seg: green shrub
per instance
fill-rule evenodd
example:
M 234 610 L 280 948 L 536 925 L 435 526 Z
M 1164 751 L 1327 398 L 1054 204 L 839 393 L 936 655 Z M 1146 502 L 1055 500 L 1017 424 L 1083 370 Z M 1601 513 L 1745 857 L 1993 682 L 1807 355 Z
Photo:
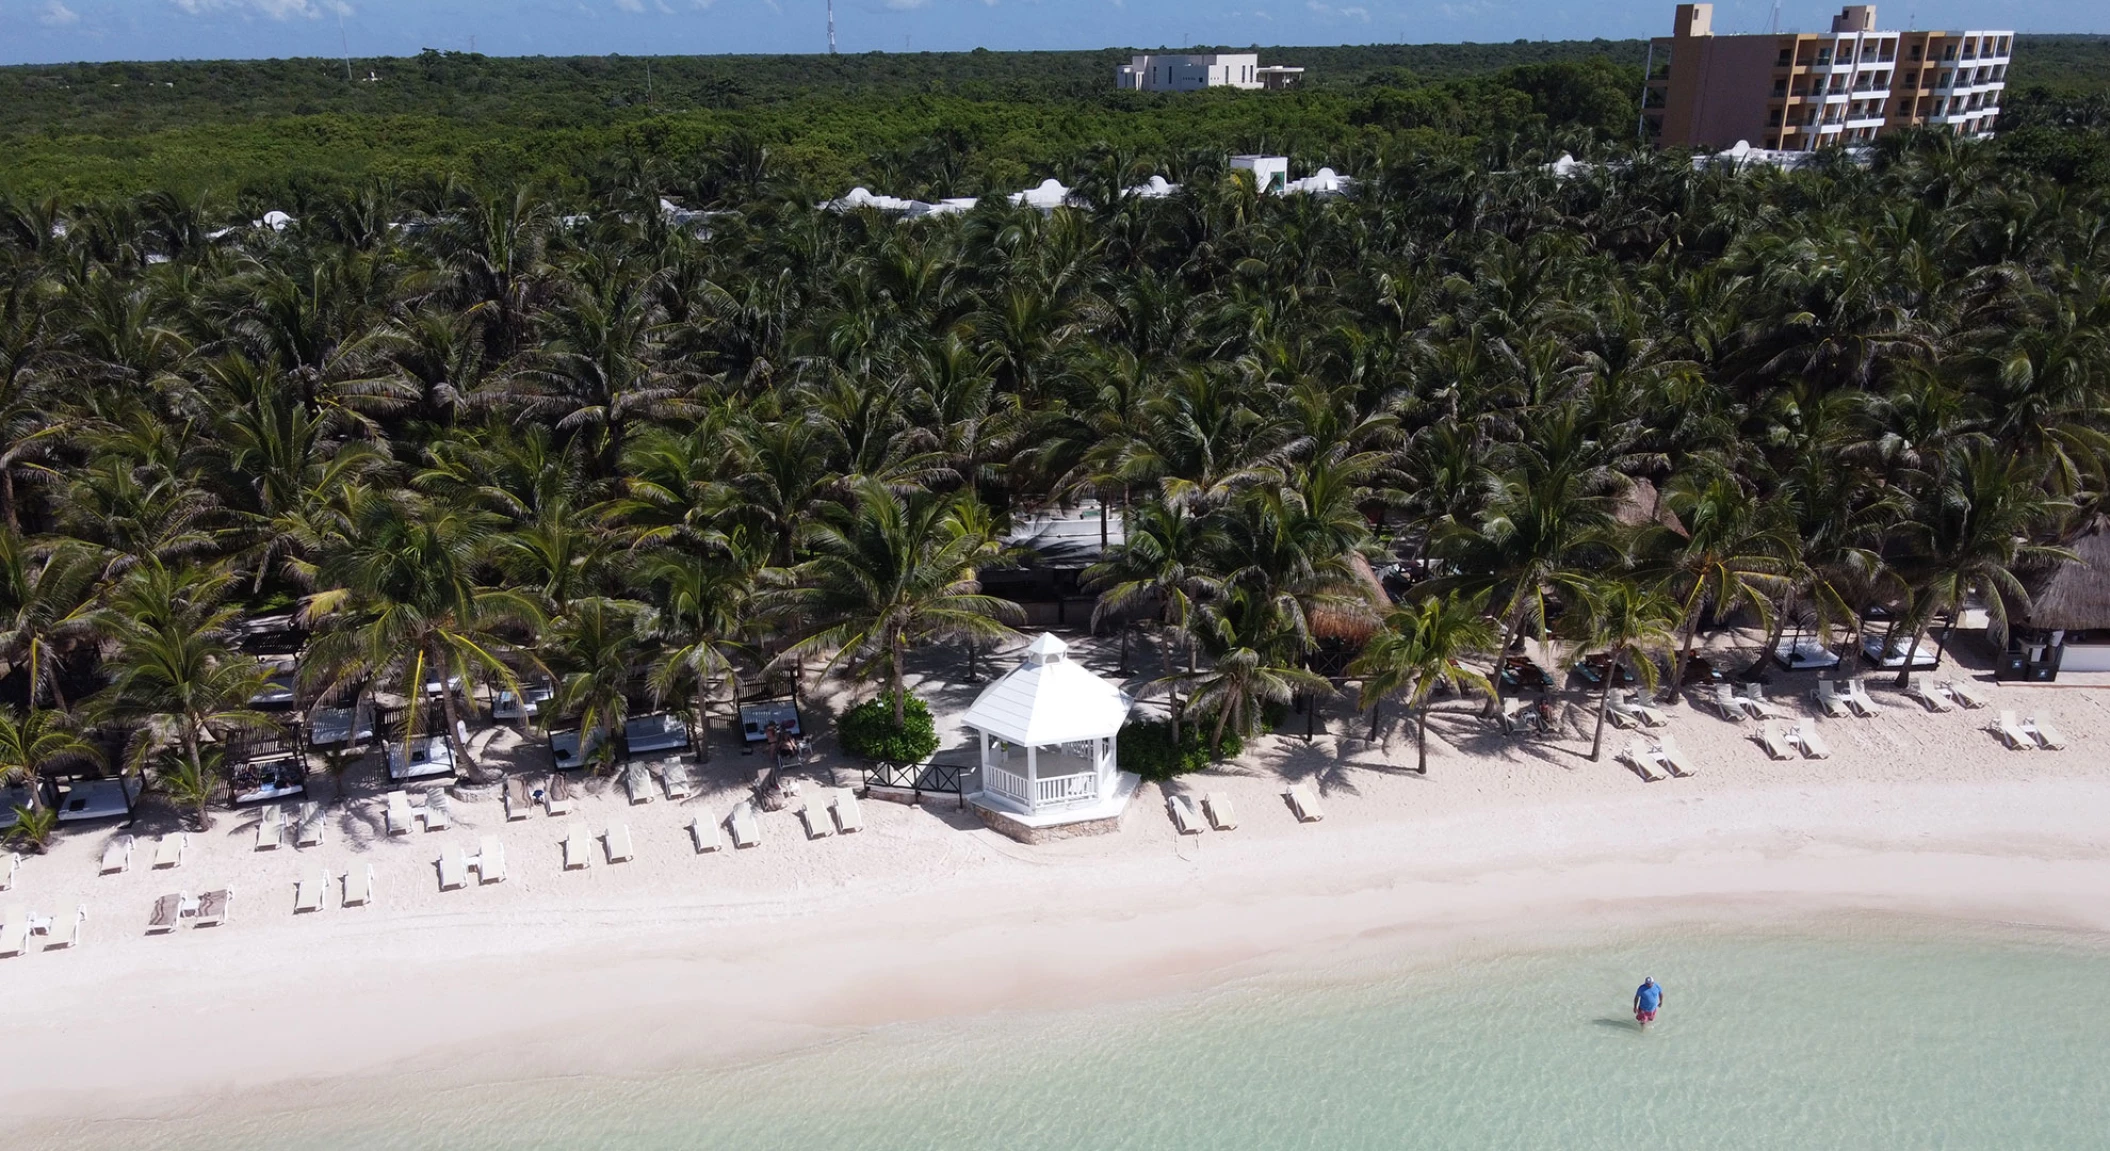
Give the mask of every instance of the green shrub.
M 903 708 L 904 722 L 898 726 L 894 722 L 892 696 L 883 694 L 877 698 L 852 707 L 838 721 L 838 734 L 843 752 L 871 760 L 898 763 L 914 763 L 922 761 L 935 751 L 939 743 L 933 719 L 925 701 L 909 696 Z
M 1118 764 L 1121 770 L 1132 772 L 1148 780 L 1160 781 L 1206 768 L 1211 762 L 1209 747 L 1211 728 L 1207 723 L 1188 723 L 1181 726 L 1178 748 L 1174 748 L 1169 720 L 1132 723 L 1120 732 L 1117 747 Z M 1223 736 L 1220 760 L 1230 760 L 1243 752 L 1243 739 L 1228 726 Z

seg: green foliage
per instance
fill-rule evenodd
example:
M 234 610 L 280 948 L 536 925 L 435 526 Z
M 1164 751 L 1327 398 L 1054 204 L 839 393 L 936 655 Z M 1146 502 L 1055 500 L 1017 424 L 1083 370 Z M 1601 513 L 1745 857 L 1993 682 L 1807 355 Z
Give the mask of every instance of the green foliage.
M 7 830 L 8 837 L 38 852 L 45 850 L 58 824 L 58 814 L 55 809 L 22 805 L 14 805 L 13 812 L 16 822 Z
M 843 751 L 847 754 L 871 760 L 904 764 L 921 762 L 937 749 L 939 742 L 933 718 L 926 703 L 912 694 L 902 703 L 903 721 L 897 725 L 894 718 L 894 700 L 890 693 L 851 707 L 838 721 L 838 735 Z
M 1132 723 L 1122 729 L 1117 742 L 1117 760 L 1121 770 L 1132 772 L 1147 780 L 1160 781 L 1207 768 L 1212 761 L 1209 731 L 1207 725 L 1191 723 L 1181 726 L 1177 749 L 1172 741 L 1170 720 L 1153 720 Z M 1225 730 L 1215 761 L 1227 761 L 1236 758 L 1244 750 L 1244 739 L 1234 730 Z

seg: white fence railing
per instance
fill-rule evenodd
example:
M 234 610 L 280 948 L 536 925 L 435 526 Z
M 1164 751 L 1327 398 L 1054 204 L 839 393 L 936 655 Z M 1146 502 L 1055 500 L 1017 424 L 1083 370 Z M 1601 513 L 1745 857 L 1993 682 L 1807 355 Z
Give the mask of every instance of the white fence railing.
M 1034 802 L 1034 794 L 1027 777 L 992 763 L 984 769 L 987 789 L 1030 808 Z
M 1063 807 L 1088 804 L 1096 801 L 1099 796 L 1097 773 L 1087 772 L 1036 780 L 1035 808 Z

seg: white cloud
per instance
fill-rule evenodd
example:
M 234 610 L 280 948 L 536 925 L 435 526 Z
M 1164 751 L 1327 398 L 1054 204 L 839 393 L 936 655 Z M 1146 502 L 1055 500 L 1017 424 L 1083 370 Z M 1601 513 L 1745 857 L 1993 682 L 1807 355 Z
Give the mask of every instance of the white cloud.
M 1367 23 L 1371 19 L 1367 8 L 1357 6 L 1336 8 L 1318 0 L 1307 0 L 1307 9 L 1322 16 L 1338 16 L 1343 18 L 1354 19 Z
M 631 13 L 643 13 L 645 9 L 642 0 L 614 0 L 615 7 L 623 11 Z
M 327 14 L 346 16 L 353 14 L 353 8 L 342 0 L 169 0 L 178 8 L 191 15 L 201 15 L 225 11 L 253 12 L 282 21 L 297 16 L 315 19 Z
M 905 11 L 917 9 L 927 6 L 931 0 L 885 0 L 885 7 L 897 11 Z
M 48 27 L 62 27 L 78 23 L 80 16 L 58 0 L 49 0 L 38 16 L 39 22 Z

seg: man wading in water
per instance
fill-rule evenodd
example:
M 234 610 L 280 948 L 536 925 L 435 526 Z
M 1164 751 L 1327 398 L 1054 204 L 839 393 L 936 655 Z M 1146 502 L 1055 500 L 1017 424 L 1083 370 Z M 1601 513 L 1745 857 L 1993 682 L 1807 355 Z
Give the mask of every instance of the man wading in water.
M 1633 1006 L 1636 1020 L 1644 1032 L 1655 1020 L 1662 1002 L 1663 994 L 1662 988 L 1650 977 L 1646 977 L 1635 993 Z

